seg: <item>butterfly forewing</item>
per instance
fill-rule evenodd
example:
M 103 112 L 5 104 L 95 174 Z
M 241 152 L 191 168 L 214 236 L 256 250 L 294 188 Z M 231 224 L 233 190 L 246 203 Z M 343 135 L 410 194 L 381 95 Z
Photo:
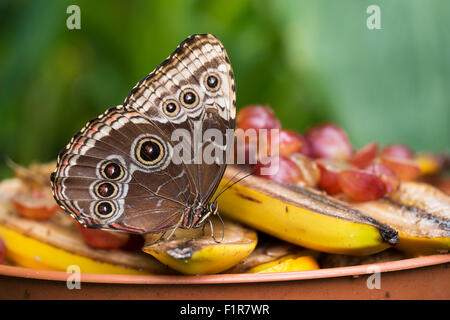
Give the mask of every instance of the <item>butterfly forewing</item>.
M 226 146 L 227 130 L 234 129 L 236 111 L 234 78 L 228 56 L 220 41 L 211 35 L 194 35 L 183 41 L 175 51 L 150 74 L 136 85 L 127 97 L 123 106 L 111 108 L 85 126 L 60 153 L 56 170 L 52 175 L 54 197 L 63 209 L 69 213 L 81 223 L 90 227 L 123 230 L 137 233 L 162 232 L 177 226 L 188 208 L 201 204 L 206 204 L 214 193 L 226 167 L 227 148 L 231 145 Z M 214 161 L 204 161 L 204 152 L 211 149 L 213 143 L 219 145 L 212 153 Z M 203 139 L 204 134 L 212 129 L 219 133 L 221 139 L 211 138 Z M 189 151 L 189 155 L 179 159 L 179 148 Z

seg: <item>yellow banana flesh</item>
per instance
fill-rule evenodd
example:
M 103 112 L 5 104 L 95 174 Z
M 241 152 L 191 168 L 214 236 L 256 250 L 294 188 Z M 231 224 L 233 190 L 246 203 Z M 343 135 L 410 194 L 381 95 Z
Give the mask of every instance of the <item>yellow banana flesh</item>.
M 220 212 L 225 216 L 281 239 L 311 249 L 331 253 L 355 255 L 367 255 L 383 251 L 398 242 L 397 232 L 388 226 L 377 221 L 350 207 L 345 203 L 328 196 L 316 190 L 308 188 L 284 186 L 260 177 L 250 176 L 231 187 L 218 198 Z M 218 192 L 234 177 L 238 174 L 238 168 L 229 166 L 219 187 Z
M 304 255 L 289 255 L 271 262 L 265 263 L 252 268 L 247 271 L 247 273 L 259 273 L 282 272 L 305 271 L 316 270 L 320 268 L 316 260 L 312 256 Z
M 214 232 L 214 236 L 218 242 L 214 241 L 208 223 L 204 230 L 198 229 L 191 229 L 187 230 L 179 229 L 175 232 L 170 240 L 163 240 L 158 241 L 159 235 L 147 235 L 143 251 L 151 255 L 164 264 L 175 270 L 184 274 L 213 274 L 221 272 L 230 268 L 251 254 L 255 248 L 257 243 L 257 233 L 231 221 L 224 220 L 225 234 L 222 240 L 222 225 L 214 218 L 213 226 Z
M 450 248 L 450 197 L 433 186 L 424 183 L 414 182 L 402 182 L 399 190 L 380 200 L 357 204 L 354 206 L 368 214 L 375 219 L 385 223 L 396 229 L 399 233 L 399 243 L 396 248 L 413 255 L 422 255 L 440 253 L 447 253 Z
M 48 221 L 42 222 L 20 217 L 9 203 L 0 202 L 0 236 L 6 244 L 6 258 L 15 264 L 20 266 L 44 270 L 51 270 L 66 271 L 69 266 L 76 265 L 84 273 L 125 274 L 164 274 L 173 272 L 154 259 L 144 254 L 119 250 L 101 250 L 88 247 L 70 217 L 60 211 Z
M 226 273 L 248 273 L 271 272 L 279 272 L 298 271 L 312 270 L 320 268 L 316 260 L 320 257 L 320 253 L 316 251 L 308 250 L 298 246 L 262 235 L 263 237 L 254 251 L 245 259 L 232 268 L 226 271 Z
M 58 248 L 49 245 L 10 229 L 0 226 L 0 235 L 6 244 L 7 248 L 7 259 L 17 265 L 28 268 L 43 270 L 60 271 L 64 271 L 68 270 L 69 266 L 78 266 L 83 273 L 125 274 L 146 274 L 146 272 L 122 266 L 99 262 L 79 255 L 73 254 Z

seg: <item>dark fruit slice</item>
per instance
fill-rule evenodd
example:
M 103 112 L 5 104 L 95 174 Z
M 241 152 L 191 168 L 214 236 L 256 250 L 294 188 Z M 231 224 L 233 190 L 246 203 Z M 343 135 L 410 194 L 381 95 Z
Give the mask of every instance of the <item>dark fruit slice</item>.
M 143 236 L 135 234 L 130 234 L 130 236 L 127 242 L 124 246 L 120 247 L 123 249 L 129 251 L 140 251 L 142 248 L 145 242 L 145 240 Z

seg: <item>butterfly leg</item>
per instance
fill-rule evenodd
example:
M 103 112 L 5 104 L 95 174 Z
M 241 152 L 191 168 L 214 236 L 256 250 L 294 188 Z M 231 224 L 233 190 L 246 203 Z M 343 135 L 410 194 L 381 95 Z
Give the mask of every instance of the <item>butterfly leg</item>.
M 179 221 L 174 227 L 172 231 L 166 239 L 166 240 L 170 240 L 170 239 L 174 233 L 179 227 L 182 223 L 184 219 L 184 215 L 182 215 Z
M 164 231 L 157 241 L 154 243 L 159 242 L 162 240 L 163 240 L 164 237 L 166 233 L 166 231 Z
M 203 224 L 202 229 L 202 236 L 206 235 L 205 234 L 205 228 L 206 224 Z
M 211 231 L 211 235 L 213 239 L 216 243 L 221 243 L 223 241 L 224 237 L 224 233 L 222 233 L 222 237 L 220 241 L 216 239 L 215 235 L 214 234 L 214 230 L 213 225 L 211 219 L 208 219 L 208 222 L 210 226 Z

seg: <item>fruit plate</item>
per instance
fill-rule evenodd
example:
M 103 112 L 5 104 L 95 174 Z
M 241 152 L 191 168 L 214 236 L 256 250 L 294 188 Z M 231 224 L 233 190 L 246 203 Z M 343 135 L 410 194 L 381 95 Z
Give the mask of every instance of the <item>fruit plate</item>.
M 298 272 L 255 274 L 225 274 L 190 276 L 86 274 L 80 274 L 80 289 L 69 289 L 67 285 L 68 274 L 60 271 L 38 270 L 4 265 L 0 266 L 0 299 L 182 299 L 186 300 L 215 299 L 242 299 L 251 300 L 292 299 L 450 299 L 450 254 L 419 257 L 381 263 Z

